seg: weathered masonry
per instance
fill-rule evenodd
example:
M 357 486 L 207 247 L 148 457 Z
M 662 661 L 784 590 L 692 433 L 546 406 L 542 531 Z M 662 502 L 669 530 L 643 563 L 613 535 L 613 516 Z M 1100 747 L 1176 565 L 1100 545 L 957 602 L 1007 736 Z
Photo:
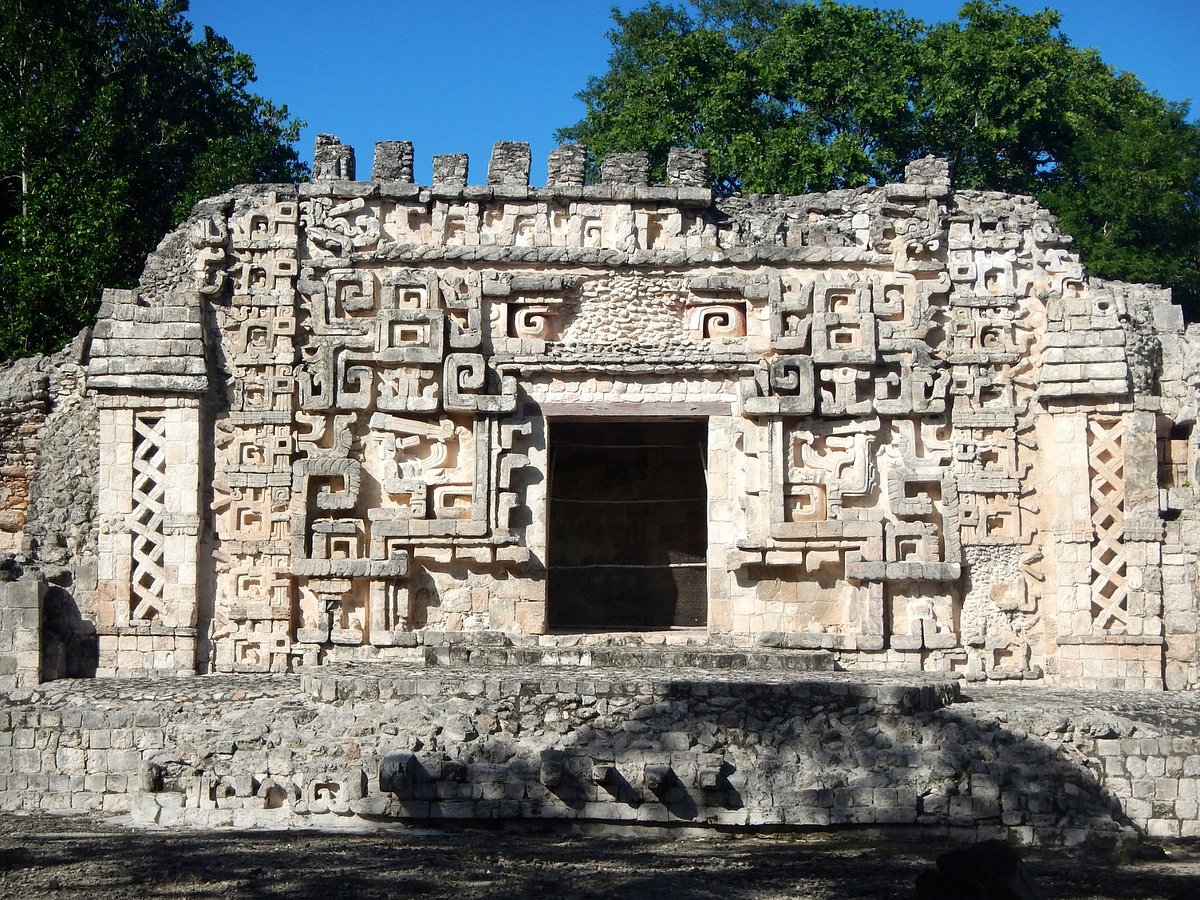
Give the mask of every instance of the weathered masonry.
M 1089 279 L 1050 215 L 1027 197 L 950 190 L 944 162 L 913 162 L 903 183 L 807 196 L 712 198 L 702 152 L 672 151 L 666 186 L 650 185 L 645 153 L 607 157 L 598 184 L 584 185 L 585 151 L 569 144 L 551 154 L 546 187 L 530 188 L 528 145 L 497 143 L 484 185 L 468 185 L 466 156 L 435 156 L 432 187 L 413 185 L 411 144 L 378 144 L 372 181 L 355 181 L 353 149 L 322 135 L 310 184 L 253 186 L 204 202 L 149 258 L 138 289 L 108 291 L 90 343 L 21 384 L 45 397 L 7 444 L 0 547 L 56 557 L 84 628 L 94 624 L 99 675 L 284 671 L 335 660 L 402 658 L 421 630 L 529 633 L 699 628 L 712 643 L 830 651 L 844 667 L 915 669 L 1110 688 L 1196 689 L 1195 339 L 1165 290 Z M 60 407 L 93 417 L 99 457 L 64 472 L 90 510 L 82 522 L 49 521 L 28 484 L 65 477 L 42 464 Z

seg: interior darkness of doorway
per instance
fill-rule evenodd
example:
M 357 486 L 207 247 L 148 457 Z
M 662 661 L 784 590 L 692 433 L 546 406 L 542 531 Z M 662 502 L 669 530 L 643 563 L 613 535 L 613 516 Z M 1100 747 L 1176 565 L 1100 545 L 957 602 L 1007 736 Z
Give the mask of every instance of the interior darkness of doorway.
M 595 420 L 550 422 L 548 604 L 549 624 L 555 630 L 633 630 L 704 626 L 707 621 L 707 492 L 705 476 L 707 424 L 703 421 L 627 421 Z

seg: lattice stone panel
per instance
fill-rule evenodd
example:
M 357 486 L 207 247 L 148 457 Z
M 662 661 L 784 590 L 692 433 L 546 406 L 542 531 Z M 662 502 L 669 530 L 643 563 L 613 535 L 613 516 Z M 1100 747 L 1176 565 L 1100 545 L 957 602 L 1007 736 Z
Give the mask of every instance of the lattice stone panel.
M 130 577 L 130 622 L 151 621 L 161 617 L 165 607 L 164 595 L 165 575 L 164 570 L 165 538 L 163 524 L 164 518 L 166 442 L 166 422 L 162 416 L 136 416 L 134 422 L 131 534 L 132 540 L 132 563 Z
M 1091 557 L 1091 613 L 1095 627 L 1108 630 L 1118 623 L 1123 626 L 1129 622 L 1127 575 L 1127 562 L 1123 541 L 1125 485 L 1123 439 L 1124 427 L 1120 419 L 1090 419 L 1088 429 L 1091 511 L 1095 535 Z

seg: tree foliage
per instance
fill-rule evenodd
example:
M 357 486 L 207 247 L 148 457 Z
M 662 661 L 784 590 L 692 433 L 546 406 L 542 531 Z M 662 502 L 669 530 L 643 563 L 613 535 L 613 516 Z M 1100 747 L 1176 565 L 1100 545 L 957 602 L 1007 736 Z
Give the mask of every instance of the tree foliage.
M 198 41 L 184 17 L 187 0 L 0 0 L 0 358 L 47 352 L 63 344 L 94 316 L 102 288 L 133 283 L 146 253 L 200 199 L 242 182 L 298 180 L 305 170 L 291 146 L 300 126 L 287 112 L 247 90 L 254 79 L 254 62 L 208 28 Z
M 1132 74 L 1114 72 L 1095 51 L 1075 48 L 1059 30 L 1060 17 L 1051 9 L 1028 15 L 997 0 L 974 0 L 962 6 L 958 20 L 930 25 L 900 12 L 862 8 L 830 0 L 699 0 L 681 7 L 654 2 L 625 15 L 615 10 L 610 66 L 578 95 L 587 107 L 584 119 L 559 131 L 558 138 L 582 141 L 598 154 L 647 149 L 660 173 L 671 145 L 702 147 L 710 151 L 714 187 L 720 191 L 804 193 L 899 179 L 907 162 L 930 153 L 948 158 L 956 187 L 1032 194 L 1052 210 L 1075 237 L 1090 271 L 1100 276 L 1171 285 L 1191 318 L 1200 318 L 1200 126 L 1190 120 L 1187 103 L 1171 103 L 1144 88 Z

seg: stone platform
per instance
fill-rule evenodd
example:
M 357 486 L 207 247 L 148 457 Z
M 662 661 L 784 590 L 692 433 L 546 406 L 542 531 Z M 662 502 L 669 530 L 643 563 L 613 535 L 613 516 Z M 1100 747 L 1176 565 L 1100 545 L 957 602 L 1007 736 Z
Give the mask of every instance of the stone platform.
M 173 679 L 56 681 L 0 697 L 0 809 L 127 812 L 144 824 L 251 827 L 362 825 L 370 821 L 457 822 L 501 820 L 659 826 L 702 826 L 739 830 L 867 827 L 974 839 L 1001 836 L 1032 844 L 1127 838 L 1141 831 L 1163 836 L 1200 836 L 1196 799 L 1200 776 L 1200 699 L 1188 696 L 1057 691 L 1031 686 L 982 687 L 928 674 L 828 672 L 822 655 L 680 646 L 557 645 L 519 648 L 456 641 L 413 648 L 420 660 L 329 664 L 297 675 L 188 677 Z
M 836 666 L 834 656 L 826 650 L 791 650 L 740 647 L 711 642 L 707 633 L 700 629 L 681 629 L 656 632 L 607 632 L 529 636 L 513 636 L 498 632 L 414 632 L 407 636 L 410 643 L 386 649 L 386 657 L 367 657 L 387 660 L 378 670 L 386 672 L 388 664 L 469 669 L 481 667 L 502 668 L 580 667 L 607 670 L 616 668 L 670 672 L 683 668 L 702 671 L 803 672 L 832 672 Z M 315 674 L 325 667 L 311 667 Z

